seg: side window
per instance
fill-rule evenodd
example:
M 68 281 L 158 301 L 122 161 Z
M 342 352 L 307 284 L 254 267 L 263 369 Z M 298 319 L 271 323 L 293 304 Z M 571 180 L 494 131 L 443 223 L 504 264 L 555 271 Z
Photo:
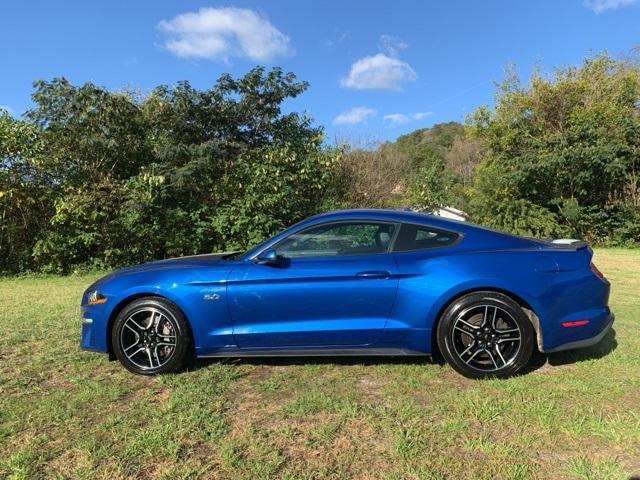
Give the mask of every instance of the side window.
M 280 242 L 274 247 L 278 255 L 288 258 L 365 254 L 382 253 L 387 251 L 395 230 L 396 224 L 371 222 L 342 222 L 315 226 L 291 235 Z
M 398 252 L 419 250 L 445 246 L 453 244 L 458 239 L 459 235 L 453 232 L 437 229 L 425 226 L 421 226 L 410 224 L 402 224 L 397 238 L 394 245 L 393 251 Z

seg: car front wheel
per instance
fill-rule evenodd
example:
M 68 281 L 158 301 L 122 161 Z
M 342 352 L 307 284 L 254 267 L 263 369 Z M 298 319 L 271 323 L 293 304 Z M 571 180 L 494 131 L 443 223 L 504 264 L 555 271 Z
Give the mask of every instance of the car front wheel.
M 146 297 L 134 301 L 127 305 L 118 315 L 113 325 L 111 336 L 113 350 L 116 356 L 125 368 L 134 373 L 146 375 L 173 372 L 184 366 L 191 353 L 191 340 L 186 319 L 178 307 L 168 300 L 158 297 Z
M 535 335 L 532 325 L 520 306 L 509 297 L 500 293 L 487 291 L 468 294 L 456 300 L 445 310 L 438 324 L 437 337 L 439 349 L 447 361 L 456 371 L 470 378 L 508 377 L 520 371 L 529 361 L 533 352 Z

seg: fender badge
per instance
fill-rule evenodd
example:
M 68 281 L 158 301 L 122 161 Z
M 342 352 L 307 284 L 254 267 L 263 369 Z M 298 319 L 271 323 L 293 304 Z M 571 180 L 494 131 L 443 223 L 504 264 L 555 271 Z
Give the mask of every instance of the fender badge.
M 220 295 L 216 293 L 206 293 L 203 295 L 203 299 L 206 300 L 218 300 L 220 297 Z

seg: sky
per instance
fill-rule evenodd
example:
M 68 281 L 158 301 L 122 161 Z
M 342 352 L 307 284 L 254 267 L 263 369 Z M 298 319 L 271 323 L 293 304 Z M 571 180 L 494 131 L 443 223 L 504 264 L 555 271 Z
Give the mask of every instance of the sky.
M 445 121 L 460 121 L 481 104 L 492 104 L 496 86 L 508 65 L 514 65 L 522 78 L 527 78 L 536 65 L 545 72 L 559 66 L 577 65 L 589 54 L 605 50 L 619 57 L 640 44 L 640 0 L 530 0 L 355 1 L 245 0 L 230 2 L 203 1 L 133 0 L 85 1 L 2 0 L 0 8 L 0 106 L 18 117 L 31 106 L 32 81 L 63 76 L 78 85 L 87 81 L 112 89 L 132 88 L 146 93 L 155 86 L 187 79 L 195 88 L 209 88 L 223 72 L 239 77 L 256 65 L 279 66 L 311 84 L 307 92 L 285 104 L 285 111 L 306 111 L 326 132 L 328 141 L 374 142 L 395 138 L 404 133 Z

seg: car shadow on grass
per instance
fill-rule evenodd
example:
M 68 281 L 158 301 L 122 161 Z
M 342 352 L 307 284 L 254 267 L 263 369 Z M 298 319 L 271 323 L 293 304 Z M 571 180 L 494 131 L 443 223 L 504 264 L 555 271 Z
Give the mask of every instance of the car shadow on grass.
M 433 356 L 326 356 L 237 357 L 203 358 L 194 359 L 188 369 L 195 370 L 206 367 L 214 363 L 223 362 L 230 364 L 240 364 L 274 366 L 317 365 L 325 364 L 342 365 L 437 365 L 442 366 L 446 363 L 439 352 L 434 352 Z M 555 353 L 545 354 L 535 351 L 528 365 L 520 373 L 525 375 L 545 367 L 554 367 L 572 364 L 604 357 L 616 349 L 618 345 L 613 327 L 598 344 L 591 347 Z
M 222 361 L 229 364 L 265 365 L 272 366 L 292 366 L 315 365 L 373 365 L 434 365 L 443 363 L 429 356 L 359 356 L 296 356 L 252 357 L 239 357 L 199 358 L 195 359 L 189 369 L 192 370 L 201 368 L 205 368 L 213 363 Z
M 535 352 L 528 366 L 523 372 L 525 374 L 547 366 L 554 367 L 573 364 L 605 357 L 616 349 L 618 345 L 615 329 L 612 327 L 602 340 L 597 344 L 590 347 L 564 351 L 555 353 L 545 353 Z

